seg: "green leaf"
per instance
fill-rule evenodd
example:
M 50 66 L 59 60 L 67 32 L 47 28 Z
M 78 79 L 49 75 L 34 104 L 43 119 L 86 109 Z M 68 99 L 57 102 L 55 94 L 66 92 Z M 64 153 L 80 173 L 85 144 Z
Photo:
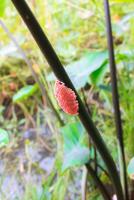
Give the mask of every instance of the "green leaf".
M 73 46 L 70 42 L 66 41 L 65 40 L 64 38 L 60 38 L 57 42 L 56 46 L 56 50 L 59 56 L 63 57 L 65 59 L 69 59 L 71 57 L 76 56 L 77 49 L 75 49 L 77 48 Z
M 13 97 L 13 101 L 14 103 L 26 100 L 31 96 L 34 94 L 35 94 L 35 93 L 38 89 L 38 85 L 36 84 L 32 85 L 28 85 L 20 89 Z
M 0 17 L 3 17 L 7 3 L 7 0 L 0 0 Z
M 107 85 L 101 84 L 99 86 L 100 89 L 106 91 L 106 92 L 110 92 L 111 94 L 112 90 L 111 85 Z
M 92 84 L 95 85 L 100 85 L 103 81 L 103 79 L 105 75 L 108 70 L 108 65 L 107 61 L 103 63 L 100 67 L 101 68 L 99 68 L 90 74 L 90 79 Z
M 78 61 L 67 66 L 67 72 L 68 72 L 71 79 L 77 89 L 79 89 L 85 86 L 89 79 L 89 75 L 91 74 L 102 66 L 102 65 L 108 58 L 108 52 L 106 51 L 98 51 L 94 52 L 88 52 Z
M 88 162 L 89 158 L 90 151 L 89 153 L 89 151 L 87 135 L 86 136 L 85 130 L 81 123 L 77 122 L 66 125 L 60 129 L 63 135 L 64 145 L 64 157 L 62 169 L 64 171 L 69 168 L 72 167 L 76 166 L 80 166 Z
M 97 51 L 93 52 L 86 52 L 81 59 L 68 65 L 67 66 L 65 69 L 69 75 L 73 83 L 76 88 L 76 89 L 80 89 L 80 88 L 84 87 L 89 80 L 89 75 L 91 74 L 98 69 L 101 68 L 100 73 L 100 75 L 98 70 L 98 73 L 97 79 L 96 83 L 99 80 L 101 80 L 101 74 L 103 74 L 102 78 L 103 76 L 104 78 L 104 72 L 106 72 L 107 71 L 103 69 L 105 68 L 106 70 L 107 65 L 103 65 L 105 64 L 108 58 L 108 52 L 106 51 Z M 56 79 L 53 73 L 51 73 L 47 78 L 48 81 L 52 81 Z M 95 75 L 94 78 L 95 80 Z
M 0 147 L 2 147 L 8 144 L 9 143 L 9 139 L 8 132 L 5 130 L 0 128 Z
M 123 61 L 124 62 L 129 62 L 134 60 L 134 50 L 132 49 L 121 49 L 118 53 L 117 51 L 116 60 L 121 62 Z
M 127 172 L 130 178 L 134 180 L 134 156 L 130 161 L 127 168 Z
M 65 200 L 67 190 L 69 183 L 69 175 L 68 171 L 65 175 L 64 173 L 64 176 L 58 177 L 58 179 L 54 185 L 53 186 L 54 190 L 53 191 L 51 200 L 58 200 L 56 199 L 61 200 Z

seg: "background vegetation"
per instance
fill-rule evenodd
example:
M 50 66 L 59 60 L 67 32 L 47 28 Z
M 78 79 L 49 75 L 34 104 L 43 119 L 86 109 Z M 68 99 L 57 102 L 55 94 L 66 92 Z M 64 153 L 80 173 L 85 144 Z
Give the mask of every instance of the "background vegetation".
M 11 2 L 7 0 L 0 4 L 0 81 L 0 158 L 0 199 L 5 200 L 50 200 L 68 200 L 81 199 L 85 191 L 86 180 L 88 180 L 88 185 L 86 193 L 87 199 L 94 200 L 101 200 L 101 197 L 95 185 L 90 176 L 87 177 L 86 169 L 82 165 L 88 157 L 93 161 L 96 156 L 95 149 L 91 141 L 87 144 L 87 137 L 84 129 L 77 117 L 71 117 L 61 111 L 56 102 L 54 95 L 54 82 L 56 79 L 29 32 Z M 108 56 L 103 1 L 91 0 L 65 1 L 67 0 L 31 0 L 27 1 L 55 49 L 84 102 L 93 119 L 107 144 L 112 155 L 117 164 L 118 159 L 111 93 L 111 86 L 110 82 Z M 134 112 L 133 110 L 134 106 L 134 41 L 134 3 L 131 1 L 110 0 L 110 5 L 112 17 L 112 21 L 116 60 L 118 71 L 118 83 L 123 124 L 126 158 L 127 164 L 134 154 L 134 126 L 133 122 Z M 98 154 L 97 159 L 103 170 L 97 165 L 99 175 L 107 187 L 111 190 L 109 181 L 105 172 L 105 166 Z M 90 145 L 90 152 L 87 153 L 87 146 Z

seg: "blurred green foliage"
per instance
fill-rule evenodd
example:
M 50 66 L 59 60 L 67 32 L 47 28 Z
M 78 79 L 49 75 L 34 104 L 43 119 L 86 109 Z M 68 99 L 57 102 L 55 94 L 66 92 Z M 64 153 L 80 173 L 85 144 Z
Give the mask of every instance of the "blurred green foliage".
M 2 153 L 5 149 L 5 158 L 11 150 L 18 147 L 16 147 L 23 138 L 24 131 L 30 128 L 39 128 L 44 124 L 49 126 L 52 132 L 52 143 L 56 149 L 55 164 L 49 176 L 46 176 L 41 189 L 36 182 L 33 186 L 30 182 L 23 183 L 24 189 L 23 199 L 27 200 L 47 199 L 58 200 L 60 192 L 60 199 L 81 199 L 80 185 L 77 186 L 82 178 L 82 170 L 81 166 L 89 160 L 87 143 L 82 140 L 86 138 L 85 131 L 79 122 L 77 118 L 68 116 L 61 111 L 55 100 L 53 92 L 53 86 L 55 78 L 37 46 L 30 34 L 11 2 L 2 0 L 0 2 L 0 101 L 0 125 L 2 128 L 0 131 L 0 146 L 7 145 L 2 148 Z M 109 76 L 109 72 L 105 19 L 104 14 L 103 1 L 93 0 L 68 0 L 27 0 L 27 1 L 55 49 L 71 79 L 76 87 L 86 106 L 90 110 L 92 117 L 106 142 L 109 149 L 116 162 L 118 159 L 117 155 L 116 138 L 112 105 L 111 90 L 111 85 Z M 132 0 L 111 0 L 110 5 L 112 17 L 113 34 L 116 60 L 118 72 L 118 83 L 120 95 L 121 110 L 123 122 L 126 157 L 127 162 L 134 156 L 134 127 L 133 123 L 134 115 L 133 109 L 134 89 L 134 20 L 134 4 Z M 31 68 L 27 67 L 26 60 L 14 43 L 1 26 L 1 20 L 9 30 L 11 37 L 12 35 L 25 53 L 31 64 Z M 90 185 L 87 194 L 87 199 L 94 200 L 101 199 L 90 177 L 88 177 Z M 53 106 L 66 125 L 60 127 L 59 123 L 53 112 Z M 25 170 L 32 174 L 36 167 L 39 171 L 39 167 L 33 163 L 34 167 L 30 167 Z M 37 84 L 44 87 L 43 96 L 37 89 Z M 32 71 L 39 80 L 36 85 Z M 101 158 L 98 155 L 98 162 L 103 165 Z M 84 156 L 80 156 L 84 151 L 88 152 Z M 77 170 L 79 165 L 80 172 L 76 172 L 75 166 Z M 3 159 L 5 163 L 9 167 L 9 163 Z M 7 199 L 2 192 L 3 196 L 2 200 Z M 62 174 L 63 168 L 68 169 Z M 7 133 L 10 133 L 10 142 Z M 18 102 L 22 104 L 15 104 L 12 102 Z M 17 199 L 22 199 L 18 195 Z

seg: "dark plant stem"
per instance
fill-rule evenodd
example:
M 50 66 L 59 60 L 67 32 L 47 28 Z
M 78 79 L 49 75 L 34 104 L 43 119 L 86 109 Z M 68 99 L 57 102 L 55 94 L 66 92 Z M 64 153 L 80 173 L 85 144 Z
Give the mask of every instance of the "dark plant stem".
M 104 173 L 105 173 L 105 175 L 109 178 L 110 178 L 108 173 L 100 164 L 96 163 L 97 167 Z M 94 160 L 92 159 L 90 159 L 89 163 L 90 165 L 93 161 L 94 164 Z
M 90 116 L 91 116 L 91 109 L 90 111 L 89 106 L 87 102 L 86 97 L 84 90 L 84 88 L 81 88 L 81 91 L 84 103 L 87 111 Z M 91 149 L 92 145 L 92 140 L 90 136 L 89 138 L 89 146 Z
M 114 49 L 112 33 L 111 18 L 110 13 L 109 2 L 108 0 L 104 0 L 105 16 L 106 20 L 107 36 L 108 46 L 109 52 L 110 70 L 111 77 L 112 91 L 113 103 L 115 120 L 117 136 L 118 140 L 119 154 L 120 159 L 121 157 L 120 166 L 120 173 L 122 181 L 122 185 L 124 190 L 125 199 L 127 200 L 129 199 L 128 190 L 127 178 L 126 169 L 125 155 L 124 148 L 123 137 L 123 133 L 121 117 L 119 101 L 118 88 L 117 83 L 116 70 L 116 66 L 114 53 Z
M 90 145 L 89 143 L 90 148 L 93 148 L 94 150 L 94 168 L 97 175 L 97 151 L 95 145 L 93 143 L 91 138 L 89 138 Z M 91 110 L 89 109 L 89 105 L 88 105 L 85 93 L 84 88 L 81 89 L 81 90 L 84 102 L 89 115 L 91 116 Z
M 131 180 L 130 187 L 130 192 L 131 190 L 130 195 L 130 200 L 134 200 L 134 180 Z
M 97 168 L 97 150 L 95 146 L 94 147 L 94 161 L 95 167 L 94 165 L 95 169 L 96 175 L 98 171 Z
M 91 138 L 89 138 L 89 143 L 90 141 L 89 145 L 91 149 L 92 147 L 94 150 L 94 168 L 97 175 L 97 151 L 95 145 L 93 143 Z M 89 109 L 89 105 L 88 105 L 85 93 L 84 88 L 81 89 L 81 90 L 84 102 L 89 115 L 91 116 L 91 110 Z
M 89 105 L 88 105 L 85 93 L 84 88 L 82 88 L 81 91 L 85 105 L 88 112 L 91 117 L 91 110 L 89 109 Z
M 89 165 L 91 164 L 87 164 L 86 166 L 89 173 L 92 177 L 95 182 L 96 185 L 99 189 L 105 200 L 111 200 L 111 198 L 108 192 L 103 184 L 99 178 L 96 174 L 95 170 Z
M 52 69 L 58 79 L 65 83 L 66 86 L 70 88 L 76 93 L 78 102 L 79 104 L 79 116 L 82 122 L 88 133 L 91 137 L 96 146 L 104 161 L 106 165 L 112 181 L 115 191 L 116 195 L 117 193 L 118 200 L 124 200 L 121 184 L 118 172 L 117 171 L 116 166 L 100 134 L 86 110 L 83 103 L 82 102 L 71 81 L 66 72 L 60 61 L 53 48 L 43 31 L 27 4 L 24 0 L 12 0 L 13 3 L 16 8 L 20 14 L 30 31 L 38 45 L 42 52 L 46 58 Z

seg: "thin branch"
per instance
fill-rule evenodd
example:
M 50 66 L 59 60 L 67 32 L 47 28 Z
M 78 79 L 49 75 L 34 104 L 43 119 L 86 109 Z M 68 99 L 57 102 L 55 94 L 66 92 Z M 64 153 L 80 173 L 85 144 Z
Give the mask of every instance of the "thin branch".
M 66 86 L 70 88 L 76 93 L 78 102 L 79 104 L 79 116 L 82 122 L 88 133 L 91 137 L 102 157 L 106 165 L 112 181 L 113 183 L 114 188 L 118 198 L 118 200 L 124 200 L 121 184 L 117 170 L 116 166 L 100 134 L 86 110 L 80 98 L 71 81 L 64 68 L 54 50 L 48 39 L 44 33 L 41 27 L 31 11 L 27 4 L 24 0 L 12 0 L 13 3 L 16 8 L 20 14 L 27 26 L 34 38 L 43 54 L 46 58 L 48 62 L 56 76 L 60 81 L 64 82 Z
M 108 173 L 100 164 L 96 163 L 97 167 L 103 172 L 105 173 L 108 178 L 110 178 Z M 92 160 L 91 158 L 89 162 L 90 163 L 94 162 L 93 158 Z
M 119 153 L 119 157 L 120 173 L 122 181 L 122 185 L 124 190 L 125 199 L 127 200 L 129 199 L 128 190 L 127 178 L 126 169 L 126 165 L 124 148 L 123 137 L 123 133 L 121 117 L 119 101 L 118 88 L 117 83 L 116 70 L 116 66 L 114 53 L 114 49 L 112 33 L 111 19 L 109 6 L 109 2 L 108 0 L 104 0 L 105 16 L 106 20 L 107 36 L 108 45 L 109 53 L 110 69 L 111 79 L 112 89 L 113 105 L 114 109 L 114 113 L 116 128 L 117 135 L 118 141 Z
M 90 163 L 87 164 L 86 167 L 84 165 L 83 169 L 83 173 L 81 186 L 82 190 L 82 200 L 86 200 L 87 188 L 87 183 L 88 171 L 94 180 L 95 182 L 97 187 L 98 187 L 98 184 L 99 184 L 100 184 L 101 181 L 97 182 L 99 181 L 97 181 L 96 183 L 96 179 L 98 180 L 99 179 L 99 178 L 95 170 L 95 169 L 92 168 L 90 164 L 91 164 L 91 162 L 95 162 L 93 161 L 95 160 L 91 160 L 90 159 Z M 103 184 L 102 182 L 100 187 L 99 185 L 99 187 L 100 191 L 102 192 L 100 193 L 104 193 L 106 195 L 103 195 L 104 199 L 108 200 L 111 199 L 110 195 Z M 109 179 L 109 175 L 105 169 L 103 169 L 103 167 L 97 163 L 97 165 L 108 177 Z M 101 191 L 101 186 L 103 186 L 104 190 L 102 191 Z M 95 180 L 94 177 L 95 176 L 98 178 L 95 178 Z M 94 172 L 94 173 L 91 172 L 95 171 Z
M 103 184 L 99 178 L 96 174 L 94 169 L 89 165 L 91 164 L 87 164 L 86 166 L 89 173 L 92 177 L 95 182 L 95 183 L 103 196 L 105 200 L 111 200 L 111 198 L 108 192 Z

